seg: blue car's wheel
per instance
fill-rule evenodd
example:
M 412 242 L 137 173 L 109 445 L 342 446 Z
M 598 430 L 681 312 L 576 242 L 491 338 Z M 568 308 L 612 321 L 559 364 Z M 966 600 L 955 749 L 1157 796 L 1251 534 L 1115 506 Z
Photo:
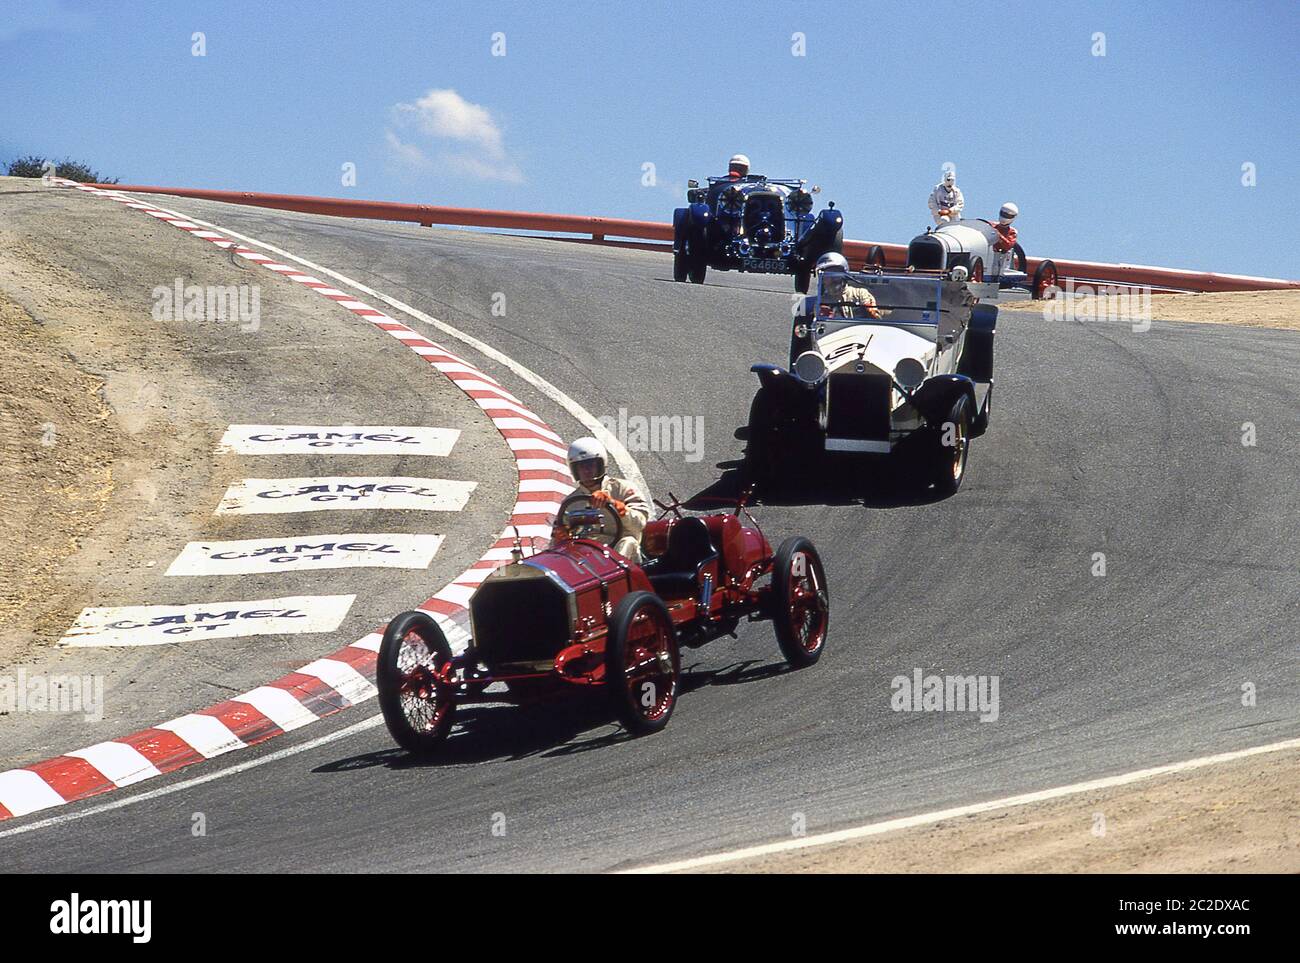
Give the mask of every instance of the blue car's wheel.
M 685 252 L 679 248 L 674 250 L 673 259 L 673 277 L 675 282 L 684 282 L 688 279 L 689 268 Z
M 707 273 L 707 264 L 704 251 L 695 251 L 693 245 L 688 247 L 687 260 L 688 273 L 690 282 L 694 284 L 703 284 Z

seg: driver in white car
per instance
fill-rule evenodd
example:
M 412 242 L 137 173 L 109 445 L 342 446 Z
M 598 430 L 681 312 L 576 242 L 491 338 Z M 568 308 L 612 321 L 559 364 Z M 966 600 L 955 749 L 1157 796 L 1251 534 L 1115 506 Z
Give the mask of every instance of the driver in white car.
M 868 318 L 879 319 L 881 315 L 874 297 L 866 287 L 851 282 L 848 273 L 849 267 L 846 257 L 836 252 L 827 252 L 816 261 L 815 269 L 820 279 L 819 317 L 834 318 Z
M 607 505 L 621 517 L 623 528 L 621 537 L 611 547 L 629 561 L 640 563 L 642 558 L 640 547 L 641 533 L 651 514 L 651 506 L 646 497 L 632 486 L 627 480 L 606 475 L 607 454 L 603 445 L 592 436 L 576 439 L 569 447 L 567 456 L 570 471 L 577 485 L 570 495 L 588 495 L 597 506 Z M 552 532 L 552 541 L 562 541 L 568 537 L 568 532 L 556 519 Z

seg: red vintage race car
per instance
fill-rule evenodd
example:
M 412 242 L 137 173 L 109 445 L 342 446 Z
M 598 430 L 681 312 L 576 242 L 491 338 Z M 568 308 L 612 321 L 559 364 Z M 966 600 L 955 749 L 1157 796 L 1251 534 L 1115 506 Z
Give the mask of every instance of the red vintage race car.
M 406 611 L 389 622 L 380 648 L 377 671 L 378 697 L 388 728 L 399 745 L 416 754 L 433 753 L 449 734 L 457 705 L 478 702 L 524 702 L 582 690 L 603 693 L 620 722 L 634 735 L 657 732 L 667 725 L 679 695 L 680 647 L 695 647 L 734 630 L 741 620 L 773 619 L 778 644 L 788 664 L 798 669 L 815 663 L 825 649 L 830 596 L 823 566 L 814 545 L 804 537 L 789 537 L 774 551 L 740 498 L 731 510 L 713 514 L 687 515 L 675 497 L 643 531 L 644 564 L 632 563 L 608 547 L 622 535 L 622 521 L 616 512 L 578 493 L 561 503 L 556 522 L 569 536 L 527 557 L 518 538 L 511 560 L 486 578 L 469 601 L 472 640 L 465 651 L 455 656 L 439 624 L 424 611 Z

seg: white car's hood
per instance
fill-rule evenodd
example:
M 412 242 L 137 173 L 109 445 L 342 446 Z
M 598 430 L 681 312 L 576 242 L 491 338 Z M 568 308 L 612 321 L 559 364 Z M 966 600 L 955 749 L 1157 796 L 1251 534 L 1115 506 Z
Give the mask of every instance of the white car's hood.
M 832 373 L 836 370 L 861 358 L 868 364 L 891 376 L 900 361 L 906 358 L 916 359 L 929 371 L 936 349 L 935 342 L 897 327 L 877 323 L 850 326 L 827 335 L 819 340 L 819 348 L 825 358 Z

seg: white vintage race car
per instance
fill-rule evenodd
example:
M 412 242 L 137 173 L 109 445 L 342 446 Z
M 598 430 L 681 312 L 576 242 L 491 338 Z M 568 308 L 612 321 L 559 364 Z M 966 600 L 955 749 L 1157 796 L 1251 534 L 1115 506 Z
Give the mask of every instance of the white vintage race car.
M 964 476 L 970 440 L 987 430 L 992 396 L 992 353 L 998 307 L 979 301 L 960 271 L 940 274 L 824 273 L 793 325 L 789 369 L 766 363 L 752 365 L 762 384 L 751 406 L 746 461 L 760 485 L 772 482 L 791 466 L 802 466 L 825 451 L 891 456 L 890 465 L 919 489 L 933 488 L 941 495 L 956 493 Z

